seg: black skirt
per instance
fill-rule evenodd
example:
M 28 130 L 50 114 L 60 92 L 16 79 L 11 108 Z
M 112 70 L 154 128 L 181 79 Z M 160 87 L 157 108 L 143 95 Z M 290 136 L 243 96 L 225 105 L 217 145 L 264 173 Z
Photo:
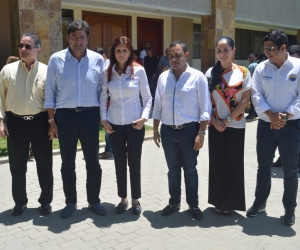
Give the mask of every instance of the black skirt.
M 209 203 L 220 209 L 224 208 L 228 210 L 237 210 L 244 211 L 246 210 L 245 199 L 244 176 L 244 152 L 245 130 L 244 128 L 232 128 L 228 127 L 224 132 L 218 132 L 212 125 L 209 129 L 208 141 L 209 145 L 209 186 L 208 203 Z

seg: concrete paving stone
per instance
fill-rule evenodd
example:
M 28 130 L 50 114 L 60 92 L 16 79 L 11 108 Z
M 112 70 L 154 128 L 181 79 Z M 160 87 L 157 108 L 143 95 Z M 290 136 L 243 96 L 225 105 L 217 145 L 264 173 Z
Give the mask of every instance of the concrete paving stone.
M 135 233 L 128 233 L 130 234 L 123 235 L 123 237 L 116 238 L 117 241 L 121 243 L 124 243 L 137 237 L 137 234 Z
M 82 238 L 82 240 L 85 236 L 89 236 L 88 235 L 85 231 L 79 231 L 79 232 L 68 234 L 70 235 L 64 236 L 63 237 L 67 243 L 67 241 L 70 241 L 77 238 Z
M 45 249 L 50 249 L 57 248 L 61 249 L 62 248 L 58 245 L 65 242 L 66 242 L 64 238 L 60 237 L 61 238 L 58 238 L 54 240 L 50 240 L 44 243 L 41 243 L 40 246 Z
M 76 246 L 80 249 L 90 249 L 94 247 L 95 246 L 99 246 L 97 245 L 101 244 L 100 240 L 96 239 L 92 239 L 88 241 L 83 242 L 85 243 L 79 244 Z
M 144 250 L 151 249 L 158 249 L 156 245 L 154 248 L 154 243 L 149 241 L 146 241 L 137 245 L 132 246 L 131 249 L 133 250 L 137 250 L 146 249 Z
M 33 240 L 28 241 L 24 243 L 25 247 L 28 248 L 34 247 L 43 243 L 49 242 L 50 241 L 49 238 L 45 237 L 47 236 L 44 236 L 37 238 Z
M 115 239 L 117 240 L 118 239 L 122 236 L 121 235 L 119 232 L 111 232 L 113 233 L 109 233 L 103 236 L 100 236 L 102 237 L 98 239 L 102 242 L 103 242 Z
M 5 243 L 7 246 L 11 246 L 21 244 L 26 244 L 24 243 L 28 242 L 32 240 L 27 236 L 23 236 L 25 237 L 14 237 L 16 238 L 9 240 L 11 241 L 5 241 Z
M 109 240 L 108 240 L 104 242 L 100 242 L 99 245 L 93 247 L 100 250 L 105 249 L 107 249 L 121 245 L 120 244 L 120 243 L 113 239 Z
M 111 247 L 115 250 L 118 250 L 129 249 L 134 246 L 136 245 L 136 241 L 135 243 L 133 240 L 129 240 L 125 242 L 124 242 L 121 244 L 117 246 L 115 246 Z
M 69 241 L 67 241 L 63 243 L 59 244 L 60 247 L 64 249 L 66 248 L 70 248 L 77 247 L 79 245 L 84 243 L 84 241 L 80 238 L 75 238 L 77 239 L 73 239 Z

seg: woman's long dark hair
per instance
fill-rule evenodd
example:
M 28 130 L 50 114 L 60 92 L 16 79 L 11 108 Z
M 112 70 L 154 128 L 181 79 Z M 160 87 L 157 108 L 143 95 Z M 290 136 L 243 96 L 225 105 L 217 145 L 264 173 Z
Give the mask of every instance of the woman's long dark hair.
M 215 88 L 217 84 L 218 85 L 221 81 L 221 62 L 218 60 L 216 64 L 213 67 L 211 72 L 211 76 L 208 79 L 209 85 L 209 89 L 211 93 Z M 224 36 L 220 38 L 216 41 L 216 47 L 221 40 L 225 40 L 229 46 L 233 49 L 234 49 L 234 42 L 232 38 L 225 36 Z
M 127 61 L 126 60 L 126 65 L 123 73 L 126 73 L 126 69 L 129 65 L 131 68 L 131 76 L 133 75 L 134 71 L 134 65 L 138 65 L 134 62 L 133 55 L 133 47 L 131 42 L 130 39 L 125 36 L 122 36 L 115 39 L 112 44 L 110 52 L 110 64 L 107 70 L 108 83 L 109 81 L 110 83 L 112 76 L 112 68 L 115 64 L 119 63 L 118 62 L 115 56 L 115 51 L 116 47 L 120 44 L 125 44 L 127 48 L 130 52 L 130 55 Z

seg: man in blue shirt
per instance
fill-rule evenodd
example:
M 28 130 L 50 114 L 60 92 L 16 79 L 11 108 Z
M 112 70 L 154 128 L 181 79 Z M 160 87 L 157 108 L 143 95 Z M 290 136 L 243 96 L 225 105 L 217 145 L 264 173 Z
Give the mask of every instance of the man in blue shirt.
M 49 135 L 50 139 L 59 138 L 62 162 L 61 170 L 63 183 L 63 187 L 66 199 L 66 206 L 62 212 L 61 217 L 66 218 L 70 217 L 77 207 L 76 178 L 75 165 L 76 151 L 78 139 L 80 140 L 84 156 L 86 162 L 87 176 L 86 186 L 87 190 L 87 199 L 89 204 L 89 208 L 99 215 L 105 215 L 106 211 L 104 207 L 100 205 L 100 201 L 99 197 L 100 191 L 102 172 L 98 159 L 99 145 L 99 123 L 100 119 L 99 102 L 102 79 L 103 75 L 104 61 L 102 56 L 86 48 L 90 31 L 89 25 L 84 21 L 77 20 L 69 24 L 67 31 L 67 38 L 69 47 L 52 55 L 49 61 L 48 66 L 45 103 L 44 105 L 48 112 L 50 126 L 49 131 Z

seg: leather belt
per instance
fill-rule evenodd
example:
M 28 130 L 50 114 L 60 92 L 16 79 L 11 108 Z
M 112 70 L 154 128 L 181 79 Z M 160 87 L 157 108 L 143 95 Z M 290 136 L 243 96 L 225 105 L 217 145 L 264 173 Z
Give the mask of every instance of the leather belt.
M 12 115 L 20 119 L 22 119 L 28 121 L 33 120 L 33 119 L 46 113 L 47 112 L 41 112 L 34 115 L 18 115 L 12 112 L 10 112 Z
M 190 127 L 196 124 L 198 122 L 189 122 L 191 123 L 187 123 L 180 125 L 166 125 L 174 129 L 180 129 Z
M 99 107 L 78 107 L 74 108 L 58 108 L 59 110 L 66 111 L 75 112 L 79 112 L 89 110 L 98 108 L 99 110 Z

